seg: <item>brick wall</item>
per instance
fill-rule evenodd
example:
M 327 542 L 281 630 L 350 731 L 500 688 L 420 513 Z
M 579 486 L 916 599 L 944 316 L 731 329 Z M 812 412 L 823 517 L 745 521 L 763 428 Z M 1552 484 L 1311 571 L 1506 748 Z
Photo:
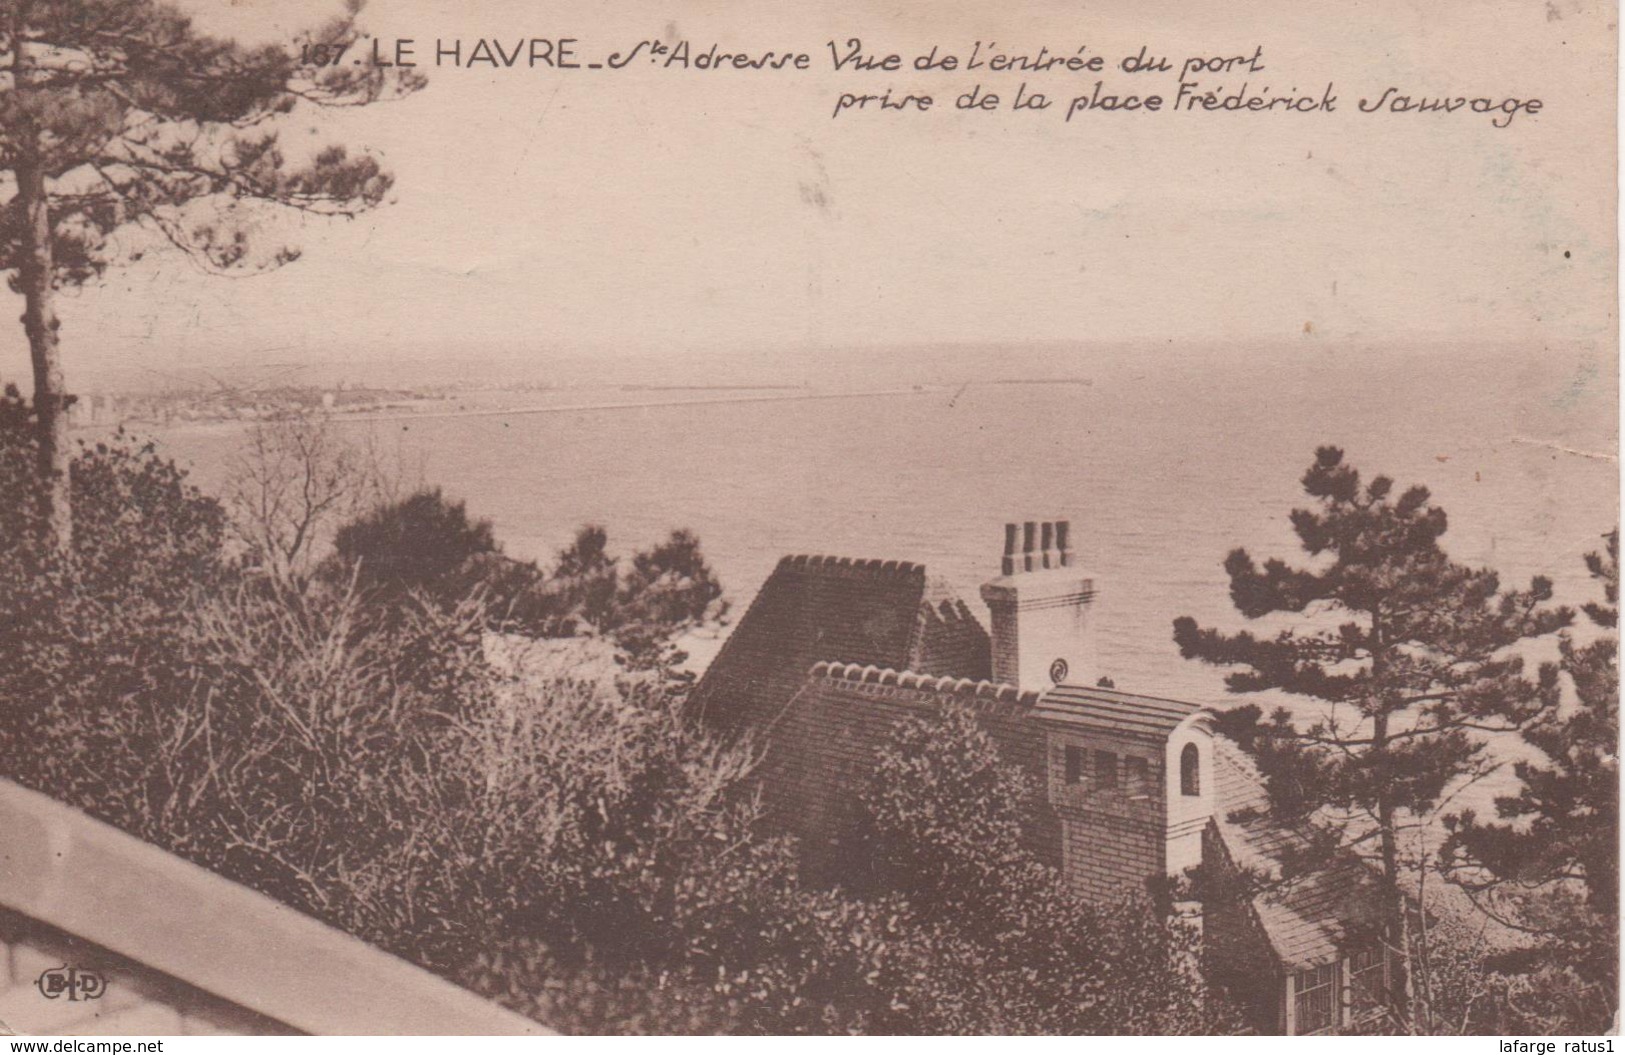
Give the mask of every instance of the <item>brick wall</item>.
M 1047 729 L 1049 796 L 1063 828 L 1063 872 L 1076 887 L 1095 897 L 1109 898 L 1144 889 L 1147 878 L 1163 874 L 1166 842 L 1165 814 L 1166 754 L 1160 743 L 1137 737 L 1114 735 L 1101 730 L 1067 726 Z M 1075 770 L 1069 774 L 1067 750 L 1078 752 Z M 1101 753 L 1112 756 L 1111 775 L 1103 771 Z
M 869 668 L 868 678 L 818 676 L 811 678 L 771 730 L 760 770 L 764 804 L 775 826 L 800 837 L 807 874 L 816 880 L 837 881 L 852 862 L 842 842 L 857 817 L 858 793 L 872 774 L 875 755 L 897 724 L 912 716 L 929 714 L 951 701 L 961 701 L 975 709 L 1004 761 L 1025 770 L 1036 793 L 1028 810 L 1027 844 L 1041 859 L 1059 865 L 1059 826 L 1044 797 L 1042 732 L 1025 715 L 1035 699 L 1031 694 L 1020 696 L 1006 686 L 1003 700 L 989 683 L 930 679 Z
M 957 701 L 971 706 L 998 747 L 1002 759 L 1025 772 L 1035 793 L 1027 806 L 1024 833 L 1028 848 L 1090 897 L 1109 899 L 1144 891 L 1148 880 L 1165 874 L 1168 866 L 1168 796 L 1179 792 L 1177 766 L 1163 737 L 1034 718 L 1037 694 L 1003 686 L 842 664 L 819 664 L 767 733 L 760 772 L 764 804 L 775 827 L 800 837 L 807 875 L 819 881 L 838 881 L 853 864 L 849 841 L 859 815 L 859 797 L 872 772 L 876 753 L 898 723 Z M 1100 756 L 1110 755 L 1116 780 L 1107 779 Z M 1081 766 L 1068 766 L 1068 749 L 1081 753 Z
M 1145 890 L 1147 880 L 1160 873 L 1160 859 L 1164 837 L 1159 829 L 1132 819 L 1090 811 L 1064 811 L 1061 820 L 1063 831 L 1063 872 L 1074 887 L 1092 897 L 1109 900 Z
M 996 632 L 990 636 L 990 666 L 992 671 L 1004 673 L 1008 676 L 1019 677 L 1020 667 L 1020 614 L 1013 604 L 996 615 Z

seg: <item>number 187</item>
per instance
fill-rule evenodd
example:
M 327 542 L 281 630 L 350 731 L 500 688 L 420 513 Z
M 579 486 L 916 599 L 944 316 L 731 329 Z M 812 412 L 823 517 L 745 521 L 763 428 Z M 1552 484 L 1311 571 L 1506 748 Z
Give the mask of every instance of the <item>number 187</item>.
M 323 66 L 338 65 L 351 44 L 347 42 L 336 44 L 319 43 L 315 44 L 307 43 L 302 45 L 300 63 L 307 66 Z

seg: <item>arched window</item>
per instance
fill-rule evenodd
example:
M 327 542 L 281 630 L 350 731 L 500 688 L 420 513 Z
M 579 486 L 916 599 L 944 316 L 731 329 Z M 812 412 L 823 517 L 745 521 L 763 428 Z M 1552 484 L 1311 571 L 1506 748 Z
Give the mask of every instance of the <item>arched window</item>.
M 1200 796 L 1199 752 L 1195 743 L 1186 744 L 1182 751 L 1180 765 L 1181 793 L 1185 796 Z

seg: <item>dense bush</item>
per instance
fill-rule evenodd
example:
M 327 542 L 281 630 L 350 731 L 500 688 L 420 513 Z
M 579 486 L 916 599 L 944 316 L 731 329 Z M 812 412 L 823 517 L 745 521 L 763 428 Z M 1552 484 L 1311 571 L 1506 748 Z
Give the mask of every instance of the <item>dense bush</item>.
M 471 518 L 464 504 L 447 499 L 437 487 L 379 505 L 337 529 L 332 552 L 322 564 L 323 577 L 330 582 L 353 580 L 372 606 L 387 606 L 412 593 L 453 607 L 475 595 L 482 602 L 490 628 L 541 637 L 600 635 L 616 640 L 633 669 L 672 669 L 686 657 L 674 653 L 669 642 L 681 632 L 721 619 L 726 610 L 721 588 L 693 533 L 678 529 L 662 542 L 623 561 L 608 552 L 608 532 L 594 524 L 582 528 L 548 573 L 533 563 L 504 556 L 489 521 Z
M 70 466 L 75 526 L 71 550 L 63 552 L 43 538 L 37 516 L 33 442 L 26 405 L 11 388 L 0 401 L 0 538 L 0 700 L 0 733 L 42 746 L 2 764 L 13 767 L 46 763 L 41 748 L 54 740 L 71 741 L 85 725 L 95 723 L 97 703 L 176 694 L 185 677 L 171 644 L 182 632 L 196 597 L 215 588 L 230 575 L 223 551 L 225 517 L 218 503 L 197 491 L 174 464 L 122 433 L 79 449 Z
M 1056 870 L 1040 861 L 1022 843 L 1022 822 L 1031 794 L 1021 770 L 1000 761 L 996 746 L 969 709 L 951 708 L 901 724 L 883 750 L 862 800 L 866 867 L 855 871 L 905 900 L 911 925 L 933 938 L 928 971 L 912 981 L 904 998 L 921 1013 L 919 1032 L 1122 1033 L 1206 1033 L 1235 1030 L 1239 1019 L 1203 985 L 1197 970 L 1196 936 L 1143 896 L 1127 896 L 1117 904 L 1092 904 L 1071 890 Z
M 1419 1012 L 1410 1026 L 1414 1032 L 1438 1035 L 1514 1035 L 1537 1036 L 1580 1035 L 1609 1031 L 1617 994 L 1603 987 L 1583 971 L 1556 961 L 1544 948 L 1521 942 L 1486 941 L 1486 919 L 1441 914 L 1421 938 L 1416 961 L 1424 965 L 1415 982 Z M 1392 1026 L 1383 1022 L 1382 1031 L 1392 1031 Z
M 1193 935 L 1170 923 L 1142 898 L 1100 908 L 1071 893 L 1055 871 L 1034 860 L 1020 844 L 1021 781 L 967 712 L 951 711 L 902 726 L 882 752 L 862 806 L 869 879 L 858 889 L 811 890 L 798 880 L 791 843 L 752 833 L 749 814 L 714 813 L 692 848 L 664 865 L 622 849 L 614 858 L 637 868 L 597 868 L 590 886 L 617 891 L 584 917 L 575 914 L 568 943 L 507 943 L 481 963 L 482 977 L 506 984 L 545 1021 L 615 1018 L 617 1028 L 666 1032 L 696 1027 L 774 1033 L 858 1032 L 892 1034 L 1045 1033 L 1204 1033 L 1234 1030 L 1238 1019 L 1207 992 L 1195 972 Z M 670 828 L 644 845 L 677 846 Z M 561 957 L 562 948 L 592 949 L 587 959 Z M 594 856 L 578 846 L 567 857 L 586 861 Z M 612 997 L 628 979 L 638 979 L 633 991 Z M 705 852 L 726 838 L 737 840 L 718 852 Z
M 267 574 L 264 561 L 231 559 L 223 512 L 151 448 L 121 438 L 85 448 L 74 463 L 76 541 L 65 554 L 44 543 L 30 518 L 28 444 L 2 425 L 28 412 L 16 398 L 0 404 L 0 487 L 18 498 L 0 511 L 0 771 L 568 1032 L 924 1033 L 1208 1030 L 1215 1021 L 1180 964 L 1180 937 L 1142 903 L 1102 912 L 1082 903 L 1021 849 L 1015 820 L 1021 789 L 973 720 L 957 712 L 902 728 L 882 756 L 865 801 L 871 879 L 856 890 L 813 889 L 798 875 L 796 846 L 760 831 L 747 748 L 718 743 L 683 719 L 669 636 L 720 612 L 719 591 L 693 537 L 682 532 L 625 563 L 607 556 L 602 530 L 584 531 L 550 576 L 513 569 L 486 526 L 435 492 L 421 492 L 337 531 L 327 574 Z M 537 597 L 553 627 L 616 636 L 629 662 L 608 682 L 539 680 L 488 662 L 492 627 L 510 625 L 490 605 Z
M 727 611 L 720 583 L 704 557 L 697 537 L 685 530 L 674 530 L 666 540 L 623 561 L 608 552 L 608 534 L 601 526 L 588 525 L 580 529 L 572 543 L 561 552 L 526 625 L 542 635 L 598 634 L 613 637 L 637 656 L 659 651 L 654 645 L 689 629 L 721 620 Z
M 330 569 L 338 575 L 352 574 L 361 588 L 382 604 L 414 590 L 453 600 L 465 595 L 474 584 L 481 559 L 500 553 L 490 522 L 470 519 L 464 503 L 448 501 L 438 488 L 421 490 L 401 500 L 379 506 L 337 529 Z
M 230 559 L 224 512 L 151 447 L 121 436 L 83 448 L 72 465 L 77 529 L 69 552 L 48 545 L 33 518 L 34 477 L 27 405 L 12 392 L 0 404 L 0 486 L 10 497 L 0 514 L 0 772 L 439 971 L 456 976 L 504 941 L 543 942 L 586 971 L 592 942 L 625 962 L 642 932 L 673 950 L 672 900 L 691 857 L 739 841 L 749 806 L 735 786 L 743 768 L 678 725 L 659 684 L 520 686 L 497 679 L 484 660 L 486 611 L 448 586 L 459 562 L 378 561 L 380 574 L 334 576 L 295 587 Z M 448 533 L 464 541 L 464 559 L 494 551 L 489 533 L 434 495 L 404 504 L 396 521 L 378 516 L 352 528 L 342 541 L 350 554 L 436 549 Z
M 32 469 L 26 436 L 1 431 L 0 478 L 16 498 L 0 515 L 0 689 L 8 703 L 0 730 L 0 771 L 434 970 L 514 999 L 561 1029 L 691 1029 L 819 1027 L 835 1014 L 803 994 L 838 989 L 843 963 L 792 947 L 840 949 L 847 933 L 803 902 L 787 847 L 753 838 L 748 755 L 716 746 L 682 723 L 662 677 L 623 677 L 614 684 L 532 683 L 500 677 L 484 660 L 488 611 L 447 587 L 458 568 L 378 561 L 383 574 L 321 577 L 298 588 L 230 561 L 221 510 L 151 448 L 120 439 L 86 448 L 74 464 L 78 520 L 73 551 L 61 554 L 41 541 L 26 507 Z M 423 545 L 436 532 L 464 539 L 465 557 L 489 555 L 488 535 L 435 497 L 404 507 L 401 532 L 378 516 L 347 534 L 341 551 L 355 555 Z M 694 568 L 698 547 L 680 538 L 676 549 L 634 563 L 617 605 L 670 585 L 661 565 Z M 521 996 L 514 984 L 544 969 L 549 983 Z M 652 620 L 686 618 L 652 595 Z M 26 406 L 14 398 L 0 410 L 26 420 Z

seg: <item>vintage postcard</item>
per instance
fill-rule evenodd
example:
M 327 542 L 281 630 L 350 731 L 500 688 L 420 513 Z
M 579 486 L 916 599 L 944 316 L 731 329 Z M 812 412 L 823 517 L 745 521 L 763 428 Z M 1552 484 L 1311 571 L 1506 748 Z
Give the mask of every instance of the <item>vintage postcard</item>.
M 1608 1052 L 1619 1000 L 1617 5 L 1590 0 L 916 3 L 531 3 L 515 0 L 11 0 L 0 6 L 0 244 L 15 319 L 0 357 L 0 1021 L 15 1035 L 341 1034 L 1560 1035 Z

